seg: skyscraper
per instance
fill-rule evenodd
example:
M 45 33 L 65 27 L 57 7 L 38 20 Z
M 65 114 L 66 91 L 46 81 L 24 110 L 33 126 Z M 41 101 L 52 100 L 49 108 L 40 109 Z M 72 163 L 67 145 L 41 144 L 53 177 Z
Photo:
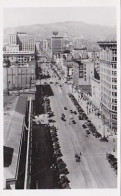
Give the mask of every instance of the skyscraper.
M 51 38 L 51 44 L 52 56 L 52 58 L 54 54 L 58 54 L 63 52 L 63 37 L 57 37 L 55 36 Z
M 19 51 L 30 51 L 34 52 L 35 50 L 35 44 L 34 35 L 25 33 L 23 32 L 18 32 L 15 34 L 10 34 L 9 37 L 9 47 L 13 47 L 16 48 L 14 47 L 19 46 Z M 11 50 L 13 51 L 12 48 Z
M 104 115 L 106 119 L 106 121 L 109 125 L 109 126 L 112 130 L 116 130 L 117 128 L 117 45 L 116 41 L 111 41 L 113 42 L 98 42 L 98 43 L 102 50 L 101 51 L 100 59 L 101 63 L 100 75 L 101 93 L 101 106 L 102 112 Z

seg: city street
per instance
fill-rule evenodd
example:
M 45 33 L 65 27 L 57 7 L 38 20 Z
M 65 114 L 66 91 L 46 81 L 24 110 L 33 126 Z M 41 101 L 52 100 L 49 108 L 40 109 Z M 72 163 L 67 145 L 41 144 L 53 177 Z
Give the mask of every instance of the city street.
M 52 78 L 53 84 L 50 84 L 54 94 L 54 96 L 50 97 L 51 108 L 55 115 L 53 118 L 56 122 L 54 123 L 58 129 L 58 135 L 62 153 L 63 155 L 63 159 L 67 165 L 67 167 L 70 173 L 69 173 L 68 177 L 70 181 L 70 187 L 73 188 L 116 188 L 117 184 L 116 180 L 117 178 L 115 173 L 111 167 L 106 159 L 106 152 L 110 152 L 112 149 L 112 142 L 104 143 L 100 142 L 99 138 L 95 138 L 91 133 L 87 138 L 85 132 L 86 131 L 82 128 L 82 124 L 86 121 L 82 120 L 79 120 L 77 114 L 71 114 L 69 110 L 76 110 L 76 109 L 68 95 L 69 89 L 67 85 L 62 81 Z M 79 154 L 80 152 L 82 153 L 81 158 L 81 162 L 75 162 L 75 153 Z M 66 122 L 61 120 L 62 113 L 65 115 Z M 76 124 L 72 124 L 71 115 L 76 122 Z M 53 72 L 47 68 L 51 77 Z M 47 84 L 51 80 L 46 79 Z M 67 110 L 64 110 L 65 105 L 67 108 Z M 46 68 L 44 63 L 42 67 Z M 55 85 L 55 82 L 60 83 Z M 59 86 L 62 85 L 62 87 Z

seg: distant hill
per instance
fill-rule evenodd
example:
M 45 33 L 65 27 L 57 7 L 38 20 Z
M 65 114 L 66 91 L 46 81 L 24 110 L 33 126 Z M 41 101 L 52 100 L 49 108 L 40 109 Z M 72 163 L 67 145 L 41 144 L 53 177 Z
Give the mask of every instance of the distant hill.
M 52 32 L 54 31 L 58 31 L 60 36 L 62 36 L 66 33 L 73 37 L 79 37 L 79 36 L 86 40 L 93 41 L 93 42 L 102 41 L 102 40 L 104 41 L 108 40 L 108 41 L 112 40 L 116 40 L 116 29 L 112 27 L 107 26 L 93 25 L 87 24 L 83 22 L 79 21 L 65 21 L 67 22 L 62 22 L 47 24 L 37 24 L 26 26 L 20 26 L 13 28 L 12 27 L 4 29 L 4 43 L 7 42 L 8 42 L 8 35 L 11 33 L 21 32 L 26 32 L 31 34 L 35 34 L 35 40 L 45 39 L 46 38 L 50 36 L 52 36 Z

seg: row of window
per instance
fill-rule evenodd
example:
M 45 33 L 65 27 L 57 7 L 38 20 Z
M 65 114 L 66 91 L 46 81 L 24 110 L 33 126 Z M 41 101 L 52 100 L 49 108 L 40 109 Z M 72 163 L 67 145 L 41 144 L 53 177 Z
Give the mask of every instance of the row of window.
M 117 64 L 112 64 L 112 68 L 117 68 Z
M 112 103 L 117 103 L 117 99 L 112 99 Z
M 117 54 L 117 50 L 115 49 L 113 49 L 112 52 L 112 54 Z
M 111 82 L 111 78 L 110 75 L 101 74 L 101 80 L 104 80 L 108 82 Z
M 112 57 L 112 61 L 116 61 L 117 63 L 117 58 L 118 57 L 114 56 Z
M 117 106 L 112 105 L 104 99 L 102 98 L 101 97 L 101 102 L 109 108 L 113 110 L 113 111 L 117 111 Z M 114 103 L 117 103 L 117 101 L 116 99 Z
M 117 96 L 117 92 L 112 92 L 112 96 Z
M 112 106 L 112 110 L 115 111 L 117 111 L 117 106 Z
M 117 78 L 112 78 L 112 82 L 113 82 L 117 83 Z
M 117 85 L 112 85 L 112 89 L 117 89 Z

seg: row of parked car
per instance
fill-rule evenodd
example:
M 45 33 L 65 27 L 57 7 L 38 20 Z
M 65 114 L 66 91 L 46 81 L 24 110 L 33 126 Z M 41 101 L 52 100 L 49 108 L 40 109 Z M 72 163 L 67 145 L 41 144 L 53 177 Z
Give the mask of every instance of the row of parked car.
M 107 152 L 106 157 L 111 166 L 114 170 L 116 173 L 117 175 L 117 158 L 112 154 L 108 153 Z
M 78 116 L 79 120 L 87 120 L 88 118 L 84 111 L 75 98 L 70 92 L 69 94 L 68 94 L 75 106 L 79 114 Z
M 57 130 L 55 126 L 54 125 L 50 127 L 50 135 L 51 141 L 52 151 L 53 157 L 53 161 L 51 169 L 53 169 L 55 171 L 56 175 L 56 180 L 57 188 L 63 189 L 69 187 L 69 185 L 70 181 L 68 179 L 66 175 L 70 173 L 69 172 L 66 166 L 66 162 L 65 164 L 61 157 L 63 156 L 61 151 L 58 139 Z
M 96 138 L 100 138 L 101 136 L 101 134 L 97 131 L 95 126 L 94 126 L 90 120 L 86 120 L 88 121 L 82 125 L 82 126 L 89 135 L 91 131 L 92 135 L 96 137 Z
M 50 101 L 48 97 L 47 98 L 46 96 L 45 101 L 44 103 L 46 112 L 51 112 Z
M 88 118 L 84 111 L 75 98 L 70 92 L 69 94 L 68 94 L 74 104 L 77 109 L 79 114 L 78 118 L 80 119 L 78 120 L 87 120 L 87 121 L 86 123 L 82 125 L 85 130 L 86 136 L 91 132 L 93 136 L 97 137 L 95 138 L 100 138 L 100 141 L 108 142 L 108 139 L 106 137 L 102 137 L 102 135 L 98 132 L 96 128 L 93 124 Z
M 84 111 L 75 98 L 70 92 L 69 94 L 68 94 L 75 106 L 79 114 L 78 116 L 79 120 L 88 120 L 88 118 Z

